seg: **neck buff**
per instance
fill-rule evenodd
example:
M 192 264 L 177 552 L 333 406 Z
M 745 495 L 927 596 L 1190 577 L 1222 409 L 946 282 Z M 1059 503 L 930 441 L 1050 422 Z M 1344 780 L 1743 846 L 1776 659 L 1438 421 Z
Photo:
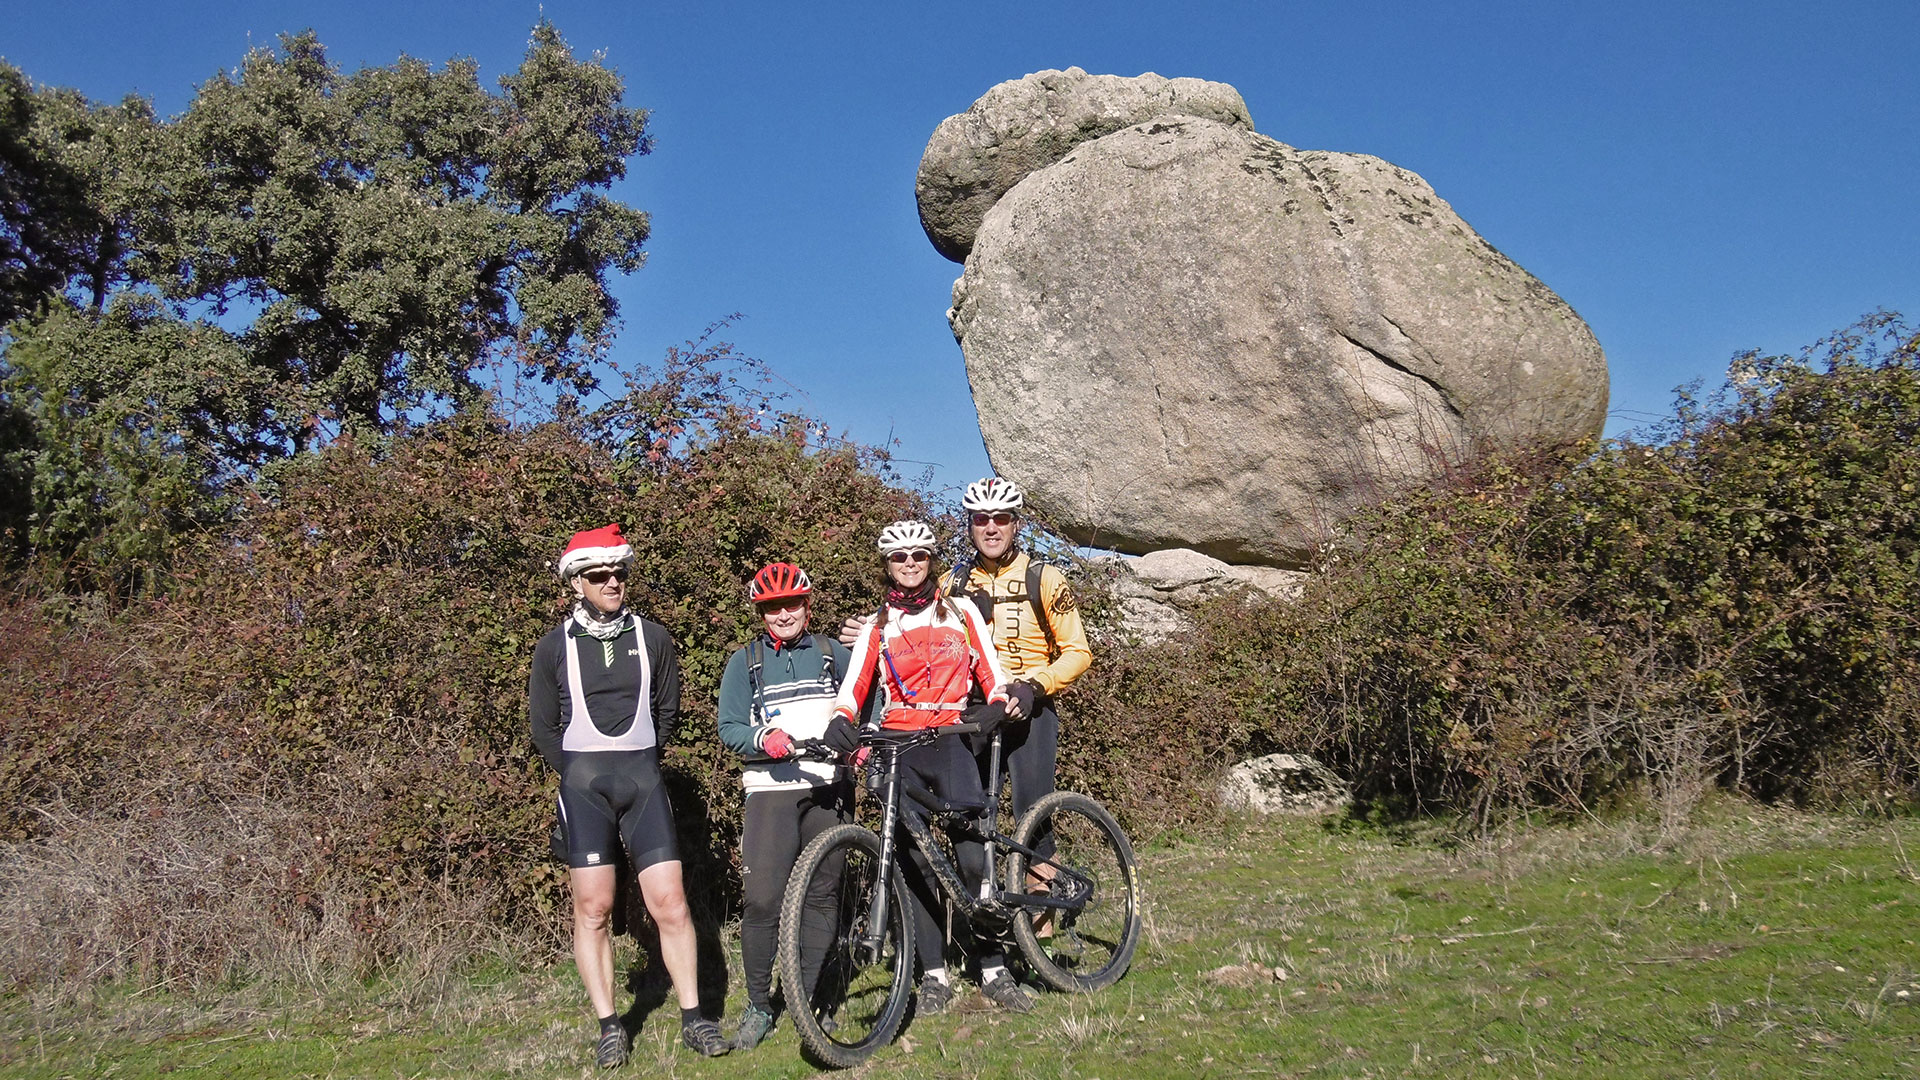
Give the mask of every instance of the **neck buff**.
M 908 613 L 917 613 L 925 609 L 933 600 L 937 592 L 937 586 L 930 573 L 928 577 L 919 587 L 912 590 L 904 590 L 896 586 L 889 587 L 887 594 L 887 604 Z
M 803 626 L 800 632 L 792 639 L 784 641 L 779 638 L 769 631 L 763 631 L 763 638 L 776 653 L 784 649 L 792 649 L 808 638 L 808 630 Z
M 1020 550 L 1017 544 L 1010 546 L 1000 559 L 990 559 L 976 551 L 974 565 L 986 570 L 991 576 L 1007 566 L 1019 556 Z
M 583 632 L 601 641 L 612 641 L 632 625 L 632 614 L 624 607 L 612 615 L 604 615 L 583 599 L 576 603 L 571 619 Z

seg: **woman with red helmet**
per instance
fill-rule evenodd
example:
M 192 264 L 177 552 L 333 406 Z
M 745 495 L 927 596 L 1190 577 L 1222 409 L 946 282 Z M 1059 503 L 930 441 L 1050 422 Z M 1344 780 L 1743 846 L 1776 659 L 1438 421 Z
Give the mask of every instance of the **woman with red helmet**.
M 721 742 L 742 756 L 772 758 L 772 763 L 745 765 L 742 778 L 746 796 L 742 835 L 743 912 L 740 933 L 748 1003 L 735 1035 L 734 1047 L 747 1051 L 762 1041 L 773 1026 L 771 983 L 782 898 L 793 863 L 804 846 L 825 829 L 851 819 L 853 787 L 830 763 L 793 760 L 796 740 L 820 740 L 846 753 L 858 748 L 858 731 L 849 721 L 832 715 L 835 696 L 848 668 L 849 652 L 840 642 L 808 633 L 812 586 L 807 574 L 792 563 L 774 562 L 757 572 L 746 591 L 761 620 L 762 630 L 727 660 L 720 685 L 718 723 Z M 832 895 L 821 896 L 811 909 L 827 912 L 818 925 L 820 935 L 831 934 Z M 824 954 L 825 941 L 808 955 Z

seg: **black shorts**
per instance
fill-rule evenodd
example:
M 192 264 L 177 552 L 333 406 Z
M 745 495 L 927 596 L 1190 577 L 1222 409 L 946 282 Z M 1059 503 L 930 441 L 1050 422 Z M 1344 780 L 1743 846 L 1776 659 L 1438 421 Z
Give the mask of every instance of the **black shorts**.
M 559 793 L 560 818 L 567 841 L 569 867 L 580 868 L 616 865 L 622 841 L 635 874 L 654 864 L 679 860 L 671 806 L 659 772 L 657 748 L 644 750 L 565 753 Z

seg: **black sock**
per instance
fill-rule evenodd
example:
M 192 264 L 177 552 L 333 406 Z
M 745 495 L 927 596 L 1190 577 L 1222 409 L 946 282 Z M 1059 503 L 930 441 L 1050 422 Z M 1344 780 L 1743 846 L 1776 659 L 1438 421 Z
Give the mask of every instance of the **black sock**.
M 680 1010 L 683 1027 L 699 1022 L 702 1019 L 699 1006 L 689 1008 L 683 1008 Z
M 617 1014 L 611 1014 L 599 1019 L 602 1035 L 621 1028 L 622 1025 Z

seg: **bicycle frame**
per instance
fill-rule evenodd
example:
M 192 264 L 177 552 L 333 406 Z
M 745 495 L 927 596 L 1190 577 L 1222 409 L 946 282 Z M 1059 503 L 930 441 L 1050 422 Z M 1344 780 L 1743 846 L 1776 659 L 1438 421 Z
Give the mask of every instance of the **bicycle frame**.
M 930 824 L 935 815 L 957 820 L 962 815 L 930 804 L 941 801 L 927 793 L 918 798 L 901 775 L 898 758 L 903 751 L 924 741 L 920 732 L 906 738 L 876 742 L 868 788 L 883 793 L 880 866 L 896 866 L 898 838 L 901 824 L 930 867 L 940 889 L 952 903 L 971 918 L 1004 924 L 1012 919 L 1012 908 L 1079 910 L 1093 894 L 1093 880 L 1005 836 L 998 830 L 1001 740 L 996 732 L 990 746 L 990 775 L 984 821 L 956 820 L 954 826 L 970 829 L 985 848 L 985 865 L 978 896 L 969 896 L 958 870 L 933 837 Z M 1029 867 L 1051 867 L 1056 883 L 1065 882 L 1073 887 L 1070 896 L 1054 896 L 998 888 L 1001 860 L 1007 850 L 1026 856 Z M 902 901 L 890 895 L 889 875 L 882 874 L 876 888 L 869 927 L 859 944 L 869 958 L 879 953 L 890 905 Z M 902 796 L 914 797 L 931 812 L 928 816 L 902 814 L 900 803 Z M 965 732 L 926 728 L 932 737 L 951 737 Z

